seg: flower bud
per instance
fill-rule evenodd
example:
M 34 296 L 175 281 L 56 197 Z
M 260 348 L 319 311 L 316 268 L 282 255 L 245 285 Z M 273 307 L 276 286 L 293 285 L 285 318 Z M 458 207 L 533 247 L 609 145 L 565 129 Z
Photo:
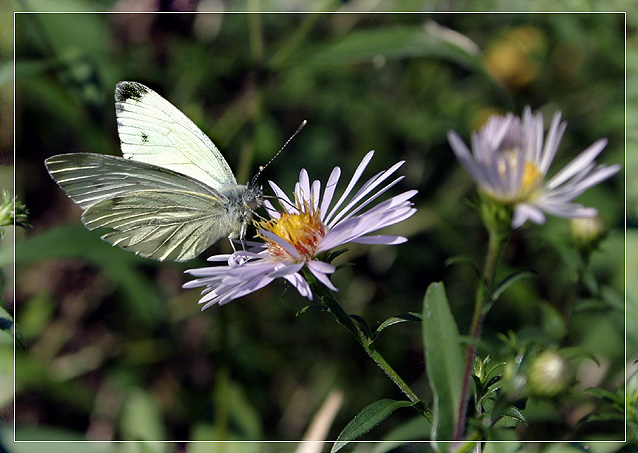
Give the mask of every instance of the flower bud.
M 573 375 L 571 368 L 565 359 L 555 352 L 551 351 L 544 351 L 537 356 L 531 363 L 528 372 L 529 391 L 531 395 L 550 398 L 555 396 L 564 391 L 568 386 L 572 380 Z
M 603 238 L 606 232 L 606 227 L 602 218 L 598 215 L 593 217 L 580 217 L 571 219 L 570 224 L 571 235 L 579 247 L 593 247 L 597 245 L 599 241 Z

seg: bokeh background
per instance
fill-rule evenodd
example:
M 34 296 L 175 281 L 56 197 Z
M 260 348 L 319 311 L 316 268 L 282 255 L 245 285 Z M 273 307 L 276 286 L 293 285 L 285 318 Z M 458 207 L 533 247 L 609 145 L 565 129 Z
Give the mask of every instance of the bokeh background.
M 324 182 L 335 165 L 350 175 L 367 150 L 376 149 L 368 176 L 403 159 L 405 178 L 395 191 L 417 188 L 417 214 L 391 231 L 411 239 L 402 246 L 352 247 L 338 262 L 353 262 L 333 277 L 344 307 L 375 325 L 398 313 L 419 312 L 427 284 L 443 280 L 461 333 L 468 332 L 475 279 L 468 267 L 443 265 L 447 258 L 462 255 L 481 263 L 487 237 L 471 204 L 474 182 L 454 158 L 445 135 L 451 128 L 467 139 L 492 113 L 520 112 L 528 104 L 549 118 L 559 109 L 569 124 L 554 165 L 556 171 L 600 137 L 610 140 L 599 162 L 625 163 L 625 87 L 633 97 L 635 81 L 625 78 L 625 37 L 628 32 L 628 72 L 635 74 L 635 29 L 622 13 L 451 13 L 446 3 L 431 3 L 433 14 L 373 13 L 360 2 L 326 2 L 325 8 L 347 14 L 197 14 L 193 11 L 240 8 L 235 2 L 54 2 L 57 8 L 89 13 L 15 14 L 15 80 L 8 60 L 0 72 L 3 101 L 1 186 L 10 188 L 15 167 L 15 193 L 29 207 L 31 228 L 17 231 L 14 263 L 11 227 L 0 246 L 4 304 L 14 314 L 27 348 L 15 350 L 15 401 L 10 376 L 12 349 L 3 350 L 2 419 L 16 427 L 16 439 L 171 440 L 300 440 L 325 400 L 336 397 L 338 410 L 324 437 L 331 440 L 362 407 L 381 398 L 402 396 L 349 336 L 328 314 L 312 311 L 296 315 L 309 302 L 280 282 L 227 305 L 199 312 L 197 290 L 182 290 L 185 269 L 206 265 L 204 257 L 185 264 L 153 262 L 109 246 L 80 224 L 80 212 L 44 171 L 43 159 L 59 153 L 86 152 L 120 155 L 112 93 L 119 80 L 134 80 L 149 85 L 190 117 L 218 146 L 242 183 L 275 153 L 304 118 L 309 124 L 263 175 L 290 192 L 302 167 Z M 598 208 L 610 231 L 591 263 L 598 297 L 584 294 L 565 340 L 556 333 L 552 315 L 568 300 L 575 259 L 568 249 L 569 221 L 550 218 L 544 227 L 531 225 L 514 234 L 505 252 L 502 273 L 526 267 L 539 273 L 536 279 L 521 281 L 508 290 L 486 319 L 484 351 L 499 357 L 499 333 L 512 332 L 520 338 L 581 348 L 599 361 L 578 361 L 579 389 L 596 385 L 614 391 L 622 387 L 624 367 L 636 357 L 635 311 L 627 317 L 629 349 L 625 352 L 625 180 L 627 175 L 627 273 L 636 268 L 637 180 L 623 172 L 582 196 L 579 201 Z M 623 440 L 623 422 L 577 423 L 581 417 L 596 410 L 610 410 L 596 398 L 579 393 L 567 402 L 539 402 L 516 436 L 532 440 Z M 419 324 L 408 323 L 387 329 L 378 341 L 381 352 L 424 399 L 429 399 Z M 409 410 L 398 412 L 363 439 L 418 439 L 427 436 Z M 18 9 L 50 12 L 53 2 L 17 2 Z M 407 10 L 423 9 L 423 2 L 388 2 Z M 192 11 L 178 14 L 124 13 L 133 10 Z M 10 56 L 8 29 L 3 27 L 3 55 Z M 227 251 L 227 241 L 220 241 L 205 255 Z M 504 3 L 487 2 L 482 10 L 505 9 Z M 629 123 L 628 146 L 638 137 Z M 590 9 L 592 2 L 579 2 L 575 9 Z M 11 103 L 12 79 L 15 83 L 15 104 Z M 283 10 L 285 3 L 263 8 Z

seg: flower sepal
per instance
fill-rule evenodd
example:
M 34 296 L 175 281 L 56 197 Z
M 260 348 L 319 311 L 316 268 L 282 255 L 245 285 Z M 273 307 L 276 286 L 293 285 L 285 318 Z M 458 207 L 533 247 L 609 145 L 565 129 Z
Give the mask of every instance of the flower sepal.
M 513 209 L 511 204 L 504 203 L 490 196 L 483 191 L 479 191 L 479 211 L 484 224 L 489 231 L 494 232 L 501 238 L 506 237 L 512 230 Z

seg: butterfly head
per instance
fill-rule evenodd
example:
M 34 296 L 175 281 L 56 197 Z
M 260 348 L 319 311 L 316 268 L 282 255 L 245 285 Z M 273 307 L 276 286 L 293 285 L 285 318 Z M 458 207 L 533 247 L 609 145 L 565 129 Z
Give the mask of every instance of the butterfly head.
M 254 180 L 247 185 L 245 190 L 242 194 L 242 201 L 244 206 L 251 211 L 259 207 L 263 204 L 263 200 L 264 196 L 262 187 L 254 182 Z

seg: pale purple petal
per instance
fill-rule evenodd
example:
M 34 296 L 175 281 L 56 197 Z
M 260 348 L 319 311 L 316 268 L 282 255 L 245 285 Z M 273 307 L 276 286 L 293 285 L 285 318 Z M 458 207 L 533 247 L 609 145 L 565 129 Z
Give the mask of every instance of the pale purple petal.
M 374 245 L 394 245 L 401 244 L 407 242 L 407 238 L 402 236 L 384 235 L 369 235 L 363 237 L 357 238 L 350 241 L 354 243 Z
M 329 223 L 331 219 L 343 202 L 349 195 L 352 190 L 358 181 L 372 158 L 374 154 L 374 151 L 371 151 L 366 154 L 361 162 L 358 166 L 354 174 L 345 191 L 340 198 L 328 216 L 324 220 L 325 223 Z
M 292 263 L 283 265 L 278 267 L 273 271 L 268 274 L 271 278 L 278 278 L 283 277 L 287 275 L 296 273 L 300 271 L 304 265 L 304 262 L 298 263 Z
M 330 266 L 332 272 L 325 272 L 326 267 L 318 265 L 316 264 L 322 262 L 312 260 L 307 263 L 309 269 L 314 276 L 325 286 L 333 291 L 339 291 L 332 283 L 326 274 L 334 272 L 334 267 Z M 326 262 L 321 264 L 327 264 Z
M 550 201 L 545 201 L 537 205 L 548 213 L 556 216 L 565 218 L 584 217 L 592 217 L 598 215 L 598 209 L 591 207 L 586 207 L 580 204 L 560 202 L 558 203 L 553 203 Z
M 545 145 L 543 150 L 541 159 L 538 166 L 543 175 L 545 175 L 549 169 L 549 168 L 555 157 L 559 144 L 566 129 L 567 124 L 566 122 L 560 123 L 561 116 L 561 112 L 556 112 L 552 120 Z M 542 134 L 542 124 L 541 126 L 541 136 Z
M 259 233 L 263 236 L 272 241 L 275 242 L 283 248 L 292 256 L 298 259 L 302 258 L 301 257 L 295 247 L 284 239 L 269 231 L 258 229 Z
M 298 211 L 294 208 L 294 204 L 288 197 L 282 189 L 280 189 L 278 185 L 272 181 L 268 181 L 276 197 L 280 200 L 280 204 L 286 212 L 296 212 Z
M 598 155 L 603 150 L 607 143 L 607 139 L 600 139 L 593 144 L 584 151 L 576 158 L 572 161 L 549 181 L 546 187 L 550 190 L 558 186 L 576 174 L 580 172 L 588 165 L 593 162 Z
M 378 207 L 361 215 L 342 222 L 328 232 L 319 245 L 318 252 L 324 251 L 346 243 L 351 242 L 355 239 L 406 219 L 415 213 L 416 209 L 412 208 L 410 203 L 405 203 L 405 205 L 388 210 L 377 209 Z
M 515 207 L 512 223 L 512 227 L 515 229 L 521 226 L 528 220 L 530 220 L 538 224 L 545 224 L 545 217 L 542 211 L 538 207 L 527 204 L 520 203 Z
M 223 261 L 227 262 L 231 256 L 231 254 L 222 254 L 218 255 L 212 256 L 207 259 L 207 261 Z
M 489 184 L 482 171 L 479 170 L 480 167 L 476 165 L 472 157 L 468 148 L 458 134 L 453 131 L 448 131 L 448 140 L 455 154 L 461 163 L 470 173 L 480 186 L 485 186 Z
M 300 295 L 309 299 L 309 300 L 313 300 L 313 295 L 311 290 L 308 284 L 305 279 L 298 274 L 291 274 L 283 277 L 292 284 L 296 288 Z
M 326 274 L 331 274 L 335 272 L 336 268 L 332 265 L 326 262 L 314 260 L 311 260 L 307 263 L 309 267 L 319 272 Z
M 340 213 L 333 218 L 328 225 L 330 227 L 334 226 L 339 220 L 341 218 L 351 210 L 359 201 L 373 190 L 399 168 L 405 161 L 400 161 L 388 170 L 379 174 L 365 183 L 363 187 L 358 191 L 350 202 L 342 209 Z M 398 178 L 393 182 L 389 184 L 382 189 L 373 197 L 372 197 L 356 210 L 357 211 L 383 193 L 402 179 L 403 179 L 403 176 Z M 354 213 L 350 213 L 351 216 Z
M 310 202 L 311 191 L 310 186 L 309 177 L 307 172 L 304 168 L 300 172 L 299 183 L 298 181 L 297 190 L 294 192 L 299 195 L 299 198 L 307 202 Z
M 251 280 L 237 287 L 238 288 L 226 297 L 222 297 L 219 301 L 219 305 L 223 305 L 235 299 L 239 298 L 256 291 L 266 286 L 271 283 L 275 279 L 267 275 L 263 275 L 258 278 L 251 279 Z
M 324 192 L 323 198 L 321 202 L 320 209 L 320 216 L 321 220 L 325 223 L 325 218 L 334 195 L 341 174 L 341 170 L 339 167 L 335 167 L 331 173 L 327 183 L 325 187 Z
M 281 215 L 272 204 L 269 200 L 264 200 L 263 204 L 264 208 L 272 219 L 278 219 L 282 216 Z
M 311 188 L 311 198 L 314 212 L 315 210 L 316 212 L 319 206 L 321 187 L 320 182 L 319 180 L 315 180 L 312 185 Z

